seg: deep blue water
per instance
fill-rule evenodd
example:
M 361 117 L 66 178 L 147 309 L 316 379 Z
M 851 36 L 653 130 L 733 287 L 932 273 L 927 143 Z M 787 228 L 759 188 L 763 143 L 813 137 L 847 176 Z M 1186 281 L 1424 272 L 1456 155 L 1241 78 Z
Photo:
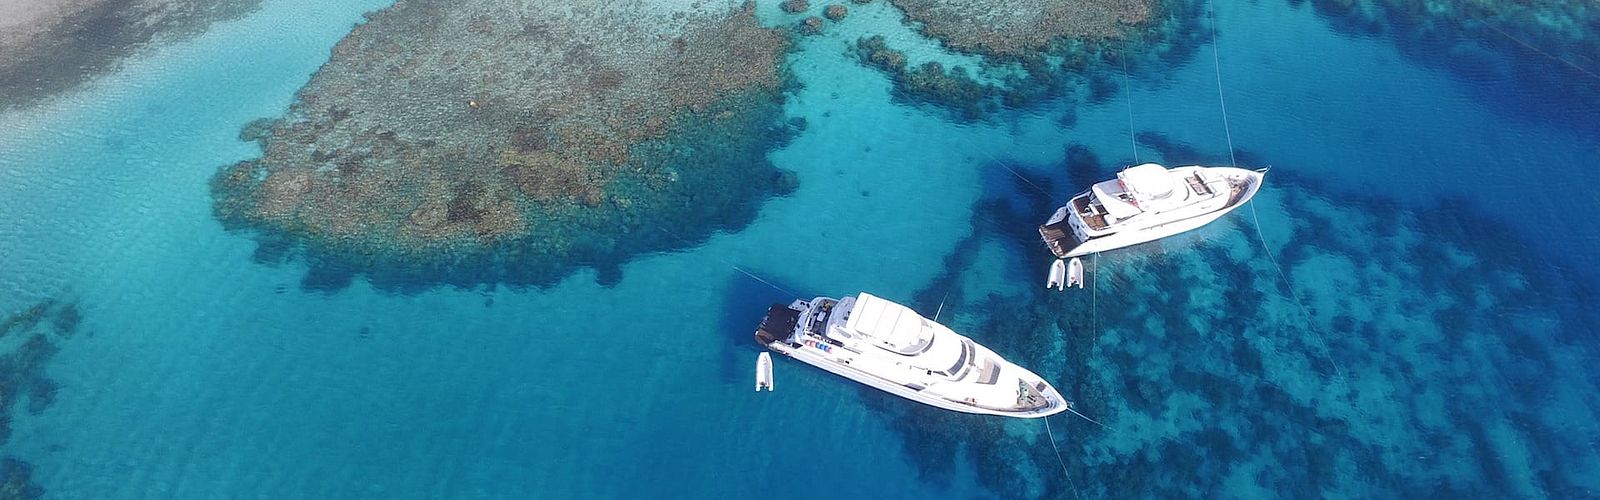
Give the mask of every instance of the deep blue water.
M 798 193 L 766 202 L 754 224 L 691 249 L 635 259 L 615 287 L 601 287 L 587 270 L 548 290 L 435 290 L 409 295 L 384 294 L 361 282 L 335 292 L 302 291 L 303 264 L 255 264 L 249 237 L 225 232 L 212 216 L 208 181 L 217 168 L 259 154 L 236 136 L 245 122 L 280 114 L 338 39 L 382 1 L 271 0 L 258 12 L 190 40 L 151 49 L 83 89 L 46 105 L 0 116 L 0 315 L 49 299 L 75 304 L 82 322 L 40 361 L 40 374 L 60 385 L 47 408 L 10 405 L 12 433 L 0 451 L 32 464 L 35 482 L 60 498 L 419 497 L 935 497 L 1067 495 L 1040 422 L 935 417 L 798 363 L 777 360 L 777 392 L 751 394 L 752 328 L 766 304 L 796 295 L 871 292 L 910 303 L 921 292 L 949 298 L 943 321 L 1048 374 L 1106 429 L 1066 416 L 1050 420 L 1076 493 L 1116 497 L 1159 491 L 1232 496 L 1282 495 L 1389 496 L 1408 489 L 1530 496 L 1600 495 L 1599 404 L 1589 308 L 1600 230 L 1596 209 L 1600 131 L 1600 109 L 1541 118 L 1518 104 L 1542 97 L 1463 68 L 1417 64 L 1385 37 L 1341 34 L 1307 8 L 1269 2 L 1221 6 L 1217 66 L 1208 47 L 1158 81 L 1140 79 L 1106 103 L 1048 102 L 978 123 L 953 123 L 928 110 L 892 102 L 888 77 L 858 63 L 847 47 L 862 35 L 883 34 L 920 60 L 968 61 L 917 35 L 885 2 L 853 7 L 850 19 L 801 42 L 791 61 L 803 88 L 786 106 L 810 125 L 771 159 L 802 178 Z M 1016 239 L 1049 211 L 1030 211 L 1030 200 L 1060 201 L 1073 190 L 1062 164 L 1067 143 L 1093 149 L 1106 173 L 1138 156 L 1175 162 L 1226 159 L 1228 139 L 1216 93 L 1219 70 L 1233 145 L 1274 169 L 1255 206 L 1186 236 L 1100 257 L 1093 291 L 1041 294 L 1043 250 Z M 1130 105 L 1134 129 L 1192 147 L 1198 158 L 1129 140 Z M 1279 444 L 1341 442 L 1325 464 Z M 1017 311 L 1049 311 L 1033 330 L 999 330 Z M 1007 466 L 1015 489 L 998 489 L 983 477 Z M 1577 79 L 1571 93 L 1600 93 L 1600 81 Z M 15 353 L 27 336 L 13 333 L 0 346 Z M 1295 479 L 1314 470 L 1325 477 L 1308 486 Z M 762 15 L 778 23 L 777 5 L 762 3 Z

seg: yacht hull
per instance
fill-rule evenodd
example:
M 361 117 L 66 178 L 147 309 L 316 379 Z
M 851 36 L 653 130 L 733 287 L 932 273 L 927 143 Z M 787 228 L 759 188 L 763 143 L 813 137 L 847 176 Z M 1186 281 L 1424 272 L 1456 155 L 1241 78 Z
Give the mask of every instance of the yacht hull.
M 756 330 L 755 339 L 770 350 L 893 395 L 941 409 L 966 413 L 1022 418 L 1041 418 L 1067 410 L 1069 402 L 1050 384 L 1032 372 L 1004 359 L 989 349 L 930 321 L 905 307 L 862 293 L 859 297 L 842 300 L 820 297 L 809 302 L 798 300 L 788 305 L 774 304 Z M 934 345 L 953 346 L 961 353 L 952 369 L 928 368 L 917 357 Z M 904 337 L 881 336 L 892 332 L 905 333 L 901 325 L 911 325 L 915 331 L 934 332 L 929 336 L 914 335 L 918 344 L 895 344 Z M 861 312 L 861 300 L 873 301 L 865 312 Z M 871 331 L 849 325 L 867 323 Z M 878 329 L 891 323 L 890 330 Z
M 780 343 L 774 343 L 767 346 L 771 350 L 845 378 L 852 380 L 909 400 L 950 411 L 1030 419 L 1046 417 L 1065 410 L 1065 406 L 1047 408 L 1022 412 L 1002 411 L 968 405 L 929 395 L 849 367 L 834 361 L 828 356 L 805 347 L 794 347 Z
M 1237 176 L 1244 179 L 1244 186 L 1240 193 L 1216 209 L 1200 214 L 1142 227 L 1131 227 L 1108 234 L 1091 237 L 1081 241 L 1070 235 L 1054 240 L 1046 237 L 1046 241 L 1059 258 L 1073 258 L 1127 247 L 1153 241 L 1196 229 L 1215 221 L 1251 201 L 1262 185 L 1266 169 L 1250 170 L 1232 167 L 1210 167 L 1210 169 L 1221 171 L 1225 176 Z M 1041 227 L 1041 236 L 1045 234 L 1047 228 Z M 1063 242 L 1076 243 L 1062 246 Z
M 1199 228 L 1219 219 L 1233 210 L 1237 205 L 1199 216 L 1136 230 L 1123 231 L 1091 239 L 1082 243 L 1063 257 L 1072 258 L 1128 247 L 1161 239 Z

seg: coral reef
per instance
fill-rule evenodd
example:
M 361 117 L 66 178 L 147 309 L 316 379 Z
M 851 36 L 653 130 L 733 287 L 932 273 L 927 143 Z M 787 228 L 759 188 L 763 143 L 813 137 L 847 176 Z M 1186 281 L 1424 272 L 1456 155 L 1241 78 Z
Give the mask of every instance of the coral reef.
M 937 39 L 956 50 L 999 56 L 1020 56 L 1028 52 L 1042 50 L 1058 38 L 1096 38 L 1121 36 L 1122 27 L 1146 22 L 1151 10 L 1148 0 L 1047 0 L 1028 2 L 1008 2 L 1000 5 L 984 0 L 889 0 L 904 12 L 908 20 L 919 24 L 924 35 Z
M 538 3 L 511 13 L 488 1 L 459 4 L 404 0 L 373 14 L 335 47 L 332 59 L 315 74 L 288 113 L 265 126 L 253 123 L 240 135 L 261 140 L 264 156 L 222 169 L 212 181 L 216 213 L 228 228 L 253 230 L 262 243 L 258 258 L 275 262 L 300 254 L 312 265 L 305 286 L 338 289 L 359 274 L 385 289 L 408 290 L 439 284 L 551 284 L 582 264 L 598 269 L 603 283 L 618 280 L 617 268 L 629 255 L 687 245 L 718 228 L 735 228 L 752 218 L 756 201 L 779 192 L 782 173 L 765 160 L 764 151 L 791 135 L 781 118 L 781 98 L 789 81 L 782 63 L 789 41 L 782 31 L 760 27 L 750 6 L 689 8 L 665 18 L 642 3 Z
M 35 416 L 47 409 L 53 401 L 58 384 L 45 374 L 45 367 L 59 350 L 57 342 L 72 337 L 79 328 L 81 317 L 76 304 L 55 299 L 44 299 L 20 311 L 8 315 L 0 324 L 0 335 L 9 334 L 27 335 L 20 341 L 9 340 L 5 343 L 7 352 L 0 354 L 0 445 L 8 440 L 11 434 L 10 424 L 13 407 L 26 399 L 28 413 Z M 45 491 L 31 481 L 32 467 L 28 463 L 14 457 L 0 458 L 0 499 L 24 499 L 41 497 Z M 47 328 L 45 319 L 50 320 Z
M 780 8 L 787 13 L 796 14 L 806 12 L 809 8 L 809 0 L 785 0 L 780 4 Z
M 1309 0 L 1313 9 L 1340 30 L 1362 36 L 1387 35 L 1413 62 L 1454 72 L 1466 81 L 1476 83 L 1484 93 L 1493 96 L 1499 111 L 1527 117 L 1537 117 L 1559 123 L 1592 122 L 1591 116 L 1600 106 L 1600 93 L 1593 90 L 1600 79 L 1600 9 L 1590 0 L 1546 0 L 1515 2 L 1476 0 L 1441 2 L 1426 0 Z M 1302 5 L 1308 0 L 1288 0 L 1291 5 Z
M 1293 219 L 1292 238 L 1277 257 L 1302 302 L 1296 303 L 1243 218 L 1179 242 L 1149 244 L 1087 261 L 1096 290 L 1089 293 L 1014 292 L 969 296 L 962 282 L 1006 274 L 973 258 L 981 244 L 1002 244 L 1030 269 L 1046 269 L 1050 260 L 1028 229 L 1053 207 L 1047 195 L 1029 186 L 991 194 L 974 206 L 972 235 L 956 243 L 946 259 L 947 270 L 917 294 L 916 305 L 972 312 L 956 322 L 974 338 L 1061 385 L 1080 409 L 1108 425 L 1103 429 L 1068 416 L 1053 423 L 1065 463 L 1058 465 L 1043 429 L 900 404 L 863 393 L 905 435 L 908 454 L 931 480 L 966 459 L 977 465 L 979 480 L 1000 497 L 1336 496 L 1573 497 L 1600 488 L 1591 471 L 1600 465 L 1589 446 L 1597 431 L 1574 423 L 1594 420 L 1594 377 L 1586 340 L 1600 319 L 1578 305 L 1594 302 L 1587 286 L 1541 263 L 1502 226 L 1457 202 L 1422 210 L 1402 209 L 1385 200 L 1342 197 L 1330 204 L 1322 186 L 1277 172 L 1263 203 L 1280 204 Z M 1557 386 L 1545 382 L 1554 375 L 1573 384 Z
M 1097 24 L 1090 18 L 1067 20 L 1050 17 L 1035 19 L 1031 13 L 1052 8 L 1033 4 L 1004 9 L 999 15 L 1021 27 L 995 36 L 988 27 L 967 33 L 975 39 L 958 38 L 924 27 L 924 33 L 936 38 L 950 48 L 980 56 L 978 68 L 952 67 L 943 75 L 927 71 L 927 66 L 906 63 L 902 54 L 877 37 L 866 37 L 857 42 L 860 62 L 880 69 L 894 78 L 896 95 L 902 102 L 925 104 L 948 111 L 957 120 L 980 119 L 1001 108 L 1020 108 L 1041 100 L 1083 94 L 1093 103 L 1110 98 L 1117 89 L 1117 82 L 1108 76 L 1126 70 L 1140 80 L 1162 80 L 1163 70 L 1187 62 L 1210 33 L 1198 29 L 1204 3 L 1196 0 L 1142 0 L 1125 2 L 1122 16 Z M 942 7 L 917 12 L 935 12 L 955 20 L 953 6 L 969 4 L 931 2 Z M 983 15 L 954 24 L 983 23 Z M 991 78 L 979 80 L 976 74 L 993 74 Z M 1108 9 L 1116 1 L 1091 8 Z M 908 20 L 918 20 L 908 8 Z
M 59 350 L 53 341 L 72 337 L 79 327 L 81 319 L 76 304 L 47 299 L 8 316 L 4 322 L 8 333 L 28 335 L 24 340 L 7 344 L 17 344 L 13 350 L 0 356 L 0 410 L 7 409 L 26 395 L 29 401 L 29 411 L 36 414 L 48 406 L 53 397 L 56 384 L 42 374 L 44 365 Z M 0 421 L 0 435 L 9 435 L 9 428 Z M 46 318 L 52 319 L 48 328 L 44 327 Z
M 21 500 L 43 498 L 45 491 L 32 481 L 32 466 L 26 462 L 11 458 L 2 458 L 0 462 L 0 499 L 9 500 Z
M 0 338 L 15 330 L 20 331 L 28 331 L 45 319 L 50 310 L 56 305 L 53 300 L 46 300 L 35 304 L 22 311 L 7 316 L 4 320 L 0 320 Z
M 883 36 L 873 36 L 857 40 L 857 54 L 862 61 L 877 68 L 896 74 L 905 69 L 906 61 L 904 53 L 888 47 Z
M 947 70 L 939 62 L 928 62 L 920 66 L 907 68 L 905 54 L 888 47 L 882 35 L 859 39 L 856 45 L 858 57 L 869 65 L 885 71 L 893 77 L 895 84 L 892 91 L 893 97 L 898 102 L 931 104 L 949 110 L 956 119 L 970 121 L 981 118 L 994 109 L 991 97 L 998 95 L 998 89 L 991 85 L 980 83 L 967 74 L 966 69 L 958 66 Z
M 808 16 L 799 23 L 799 30 L 801 34 L 808 35 L 816 35 L 822 33 L 823 23 L 822 18 L 815 16 Z
M 996 75 L 987 103 L 955 103 L 954 115 L 967 115 L 972 108 L 1020 107 L 1043 98 L 1082 93 L 1092 102 L 1107 99 L 1118 90 L 1113 76 L 1125 65 L 1136 80 L 1160 79 L 1165 70 L 1187 61 L 1208 38 L 1205 3 L 1193 0 L 1113 0 L 1090 2 L 1038 2 L 995 7 L 977 0 L 892 0 L 920 30 L 953 50 L 982 57 L 974 73 Z M 1364 36 L 1387 35 L 1415 62 L 1453 72 L 1486 96 L 1498 112 L 1585 128 L 1600 105 L 1600 94 L 1592 83 L 1600 78 L 1600 12 L 1585 0 L 1551 0 L 1512 3 L 1481 0 L 1445 3 L 1428 0 L 1287 0 L 1294 5 L 1307 4 L 1339 30 Z M 937 106 L 953 105 L 947 97 L 902 90 Z
M 841 21 L 848 15 L 848 8 L 840 4 L 833 4 L 827 6 L 824 11 L 824 15 L 829 19 L 835 21 Z
M 33 104 L 44 98 L 72 88 L 93 77 L 114 68 L 118 61 L 150 43 L 166 37 L 188 36 L 201 32 L 213 22 L 239 17 L 256 9 L 261 0 L 64 0 L 48 2 L 15 1 L 0 3 L 0 109 Z

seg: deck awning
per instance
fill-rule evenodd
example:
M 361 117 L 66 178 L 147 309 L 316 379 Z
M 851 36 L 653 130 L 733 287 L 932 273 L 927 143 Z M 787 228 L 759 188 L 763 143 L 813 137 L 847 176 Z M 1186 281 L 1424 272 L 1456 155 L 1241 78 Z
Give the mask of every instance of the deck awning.
M 1125 169 L 1117 175 L 1119 179 L 1127 190 L 1133 193 L 1136 198 L 1142 201 L 1163 199 L 1171 195 L 1175 189 L 1177 180 L 1172 177 L 1166 168 L 1154 163 L 1146 163 Z
M 915 355 L 929 348 L 935 333 L 932 323 L 907 307 L 863 292 L 857 298 L 846 324 L 846 329 L 852 330 L 872 339 L 875 345 L 900 354 Z

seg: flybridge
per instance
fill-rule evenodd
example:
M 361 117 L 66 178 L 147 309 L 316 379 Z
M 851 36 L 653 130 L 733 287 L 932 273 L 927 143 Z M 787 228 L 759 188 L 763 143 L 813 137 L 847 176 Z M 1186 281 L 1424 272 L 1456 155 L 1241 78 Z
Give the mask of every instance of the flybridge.
M 866 293 L 860 293 L 854 302 L 854 306 L 848 314 L 849 318 L 844 328 L 873 339 L 878 347 L 903 355 L 916 355 L 929 349 L 934 338 L 933 326 L 928 320 L 906 307 Z

